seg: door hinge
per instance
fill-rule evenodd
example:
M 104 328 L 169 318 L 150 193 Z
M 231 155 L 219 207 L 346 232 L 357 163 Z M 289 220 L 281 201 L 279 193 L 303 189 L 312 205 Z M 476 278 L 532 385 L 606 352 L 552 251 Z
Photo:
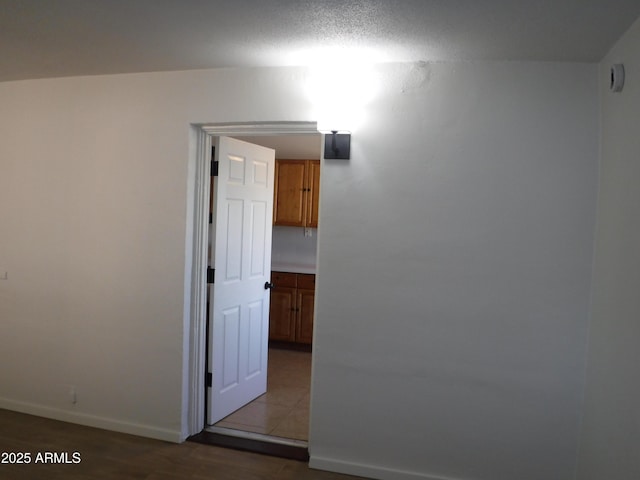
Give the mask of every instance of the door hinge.
M 213 224 L 213 214 L 211 211 L 209 214 L 209 224 Z
M 207 282 L 208 284 L 212 284 L 215 283 L 215 270 L 214 268 L 208 267 L 207 270 Z
M 205 375 L 205 387 L 212 387 L 212 373 L 210 372 L 206 372 Z
M 211 165 L 211 176 L 213 177 L 217 177 L 219 172 L 219 162 L 214 160 L 212 160 Z

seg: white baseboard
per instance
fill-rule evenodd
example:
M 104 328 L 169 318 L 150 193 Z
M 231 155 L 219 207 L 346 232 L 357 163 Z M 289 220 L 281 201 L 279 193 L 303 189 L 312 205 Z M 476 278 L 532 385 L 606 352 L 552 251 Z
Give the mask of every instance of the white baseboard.
M 147 425 L 144 425 L 87 414 L 68 411 L 36 404 L 16 401 L 4 398 L 0 398 L 0 408 L 13 411 L 71 423 L 150 438 L 176 443 L 184 441 L 183 436 L 180 431 L 175 431 Z
M 448 477 L 436 476 L 419 473 L 388 468 L 380 466 L 367 464 L 362 464 L 321 457 L 311 454 L 309 464 L 310 468 L 363 477 L 381 480 L 461 480 Z

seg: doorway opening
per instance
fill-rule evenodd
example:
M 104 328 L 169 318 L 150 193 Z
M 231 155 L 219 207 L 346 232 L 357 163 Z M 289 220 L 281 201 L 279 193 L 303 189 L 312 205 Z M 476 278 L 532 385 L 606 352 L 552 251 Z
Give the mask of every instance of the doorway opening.
M 319 164 L 321 152 L 321 135 L 317 133 L 300 135 L 256 136 L 231 136 L 235 139 L 275 150 L 276 162 L 274 180 L 278 187 L 274 199 L 274 211 L 282 212 L 274 217 L 271 247 L 271 280 L 267 389 L 265 393 L 206 428 L 210 432 L 264 438 L 306 447 L 308 439 L 313 309 L 315 294 L 315 268 L 317 253 L 317 202 L 312 205 L 310 193 L 311 178 L 290 174 L 304 172 L 310 162 Z M 293 192 L 297 198 L 279 198 Z M 308 212 L 299 208 L 305 201 Z M 317 181 L 313 188 L 319 188 L 319 169 Z
M 194 246 L 192 272 L 192 295 L 191 310 L 192 328 L 190 356 L 191 360 L 191 383 L 189 409 L 189 423 L 193 434 L 202 431 L 227 436 L 294 446 L 307 447 L 309 414 L 309 399 L 312 353 L 302 345 L 291 343 L 271 342 L 269 352 L 267 392 L 213 425 L 207 425 L 205 392 L 207 339 L 206 330 L 206 285 L 203 286 L 206 275 L 206 258 L 209 230 L 202 220 L 207 217 L 209 204 L 207 154 L 216 137 L 227 136 L 275 149 L 277 159 L 320 159 L 322 154 L 321 136 L 313 122 L 298 122 L 252 125 L 197 126 L 198 148 L 194 190 L 196 199 L 194 211 Z M 272 263 L 276 271 L 298 270 L 290 273 L 310 275 L 315 266 L 315 254 L 317 247 L 317 228 L 276 227 L 273 234 Z

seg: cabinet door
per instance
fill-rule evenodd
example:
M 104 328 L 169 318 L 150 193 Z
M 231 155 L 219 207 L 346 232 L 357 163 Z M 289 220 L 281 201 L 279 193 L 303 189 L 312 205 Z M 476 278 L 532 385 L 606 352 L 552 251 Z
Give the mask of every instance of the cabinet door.
M 296 342 L 307 344 L 311 344 L 313 337 L 313 315 L 315 294 L 314 290 L 306 290 L 298 289 L 297 294 L 297 301 L 296 336 Z
M 269 332 L 269 340 L 295 342 L 296 313 L 295 310 L 296 289 L 291 287 L 276 287 L 271 290 L 270 305 Z
M 307 226 L 317 228 L 318 224 L 318 209 L 319 201 L 320 179 L 320 161 L 309 161 L 308 166 L 308 182 L 309 188 L 307 198 Z
M 305 226 L 305 209 L 306 187 L 305 183 L 306 177 L 306 162 L 299 160 L 279 160 L 276 162 L 275 183 L 274 224 L 285 226 Z

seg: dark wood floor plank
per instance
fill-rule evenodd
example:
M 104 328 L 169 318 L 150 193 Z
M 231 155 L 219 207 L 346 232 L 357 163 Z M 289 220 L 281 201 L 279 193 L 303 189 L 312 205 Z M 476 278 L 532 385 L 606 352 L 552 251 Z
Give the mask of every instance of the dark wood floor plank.
M 356 477 L 312 470 L 304 462 L 190 442 L 176 444 L 41 418 L 0 409 L 0 452 L 29 452 L 33 462 L 28 465 L 14 465 L 0 464 L 0 479 L 5 480 L 182 480 L 352 480 Z M 73 451 L 81 454 L 80 464 L 34 464 L 33 460 L 37 454 L 46 452 L 68 453 L 71 460 Z

